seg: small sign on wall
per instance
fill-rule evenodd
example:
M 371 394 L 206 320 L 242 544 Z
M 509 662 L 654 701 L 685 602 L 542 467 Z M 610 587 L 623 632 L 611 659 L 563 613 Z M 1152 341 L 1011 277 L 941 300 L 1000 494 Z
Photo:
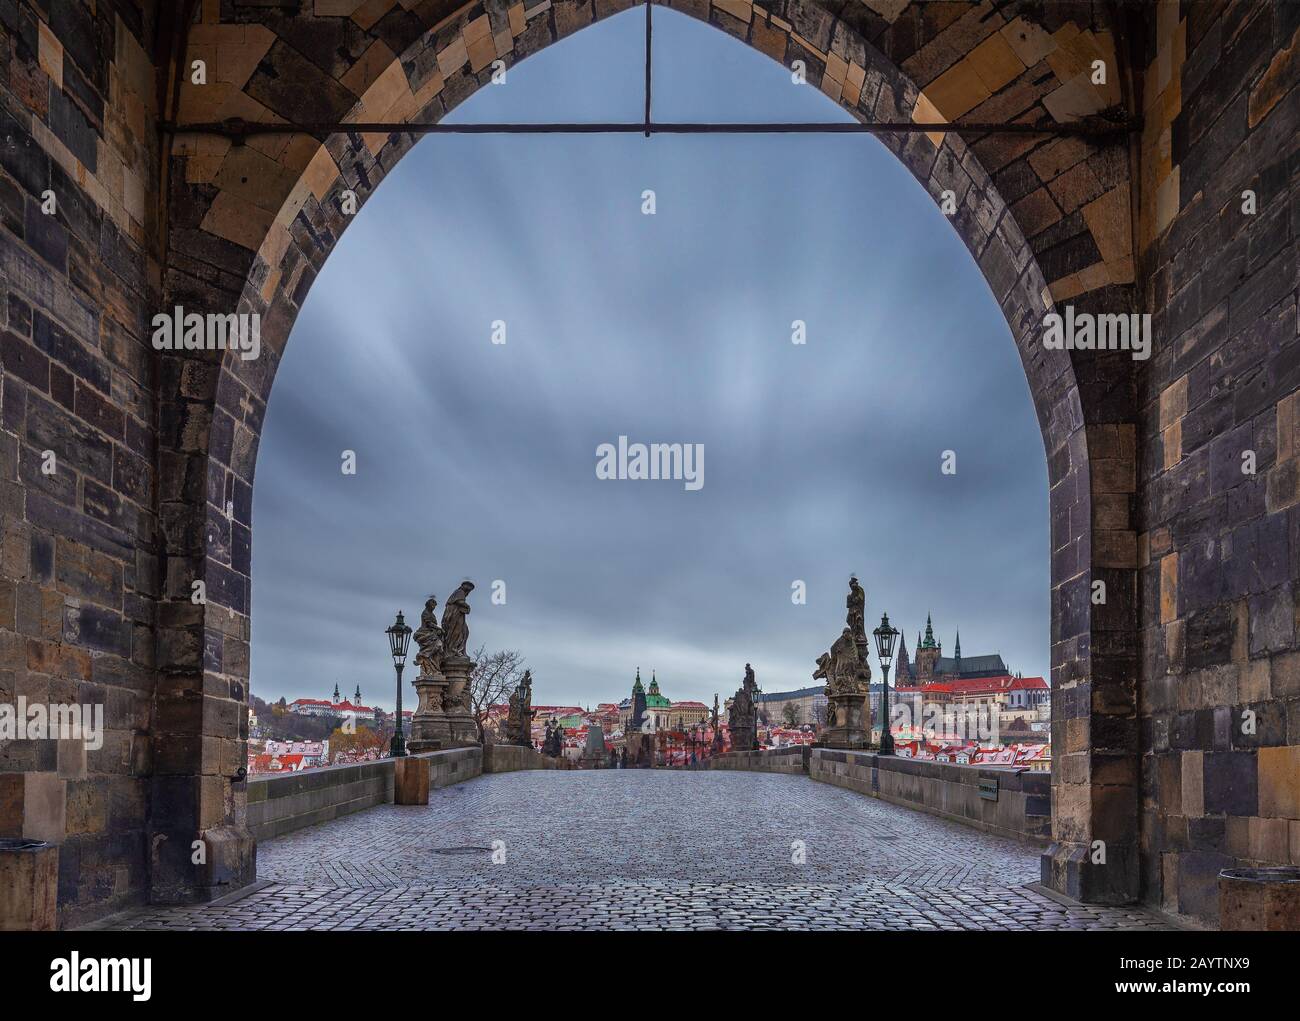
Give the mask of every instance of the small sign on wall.
M 999 782 L 997 778 L 979 780 L 979 797 L 984 800 L 997 801 L 998 799 Z

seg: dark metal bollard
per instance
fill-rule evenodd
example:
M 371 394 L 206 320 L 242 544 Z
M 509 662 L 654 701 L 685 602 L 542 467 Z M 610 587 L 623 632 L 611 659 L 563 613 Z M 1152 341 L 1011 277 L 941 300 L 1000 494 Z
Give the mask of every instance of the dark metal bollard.
M 1226 931 L 1300 931 L 1300 867 L 1284 866 L 1276 867 L 1223 869 L 1219 877 L 1220 911 L 1220 929 Z

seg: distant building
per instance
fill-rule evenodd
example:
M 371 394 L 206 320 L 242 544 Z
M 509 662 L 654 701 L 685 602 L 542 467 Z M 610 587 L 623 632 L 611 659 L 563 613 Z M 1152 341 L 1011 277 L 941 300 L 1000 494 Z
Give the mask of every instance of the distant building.
M 795 727 L 810 725 L 816 727 L 824 725 L 827 702 L 824 686 L 817 685 L 785 692 L 760 693 L 757 699 L 760 721 L 764 718 L 773 726 L 783 727 L 791 724 Z M 786 706 L 792 706 L 790 721 L 786 717 Z
M 328 700 L 318 699 L 298 699 L 288 705 L 288 711 L 300 715 L 323 717 L 339 720 L 351 717 L 358 722 L 369 722 L 382 723 L 386 715 L 382 709 L 361 704 L 361 693 L 358 685 L 354 696 L 355 701 L 342 699 L 336 682 L 332 698 Z M 404 712 L 404 719 L 408 718 Z
M 924 637 L 918 632 L 914 663 L 910 660 L 905 645 L 901 643 L 896 659 L 897 686 L 890 700 L 896 705 L 906 705 L 912 711 L 912 720 L 921 723 L 927 706 L 981 707 L 996 714 L 1000 730 L 1019 718 L 1023 724 L 1015 728 L 1014 740 L 1046 741 L 1050 734 L 1050 685 L 1041 677 L 1025 677 L 1011 672 L 999 654 L 963 657 L 958 631 L 952 657 L 943 657 L 941 643 L 935 639 L 931 619 L 928 615 Z M 879 701 L 878 685 L 872 685 L 873 716 Z
M 663 695 L 652 670 L 652 680 L 648 688 L 643 688 L 638 667 L 630 697 L 619 704 L 619 729 L 625 730 L 633 713 L 633 707 L 639 696 L 644 698 L 646 716 L 654 730 L 685 730 L 709 717 L 711 709 L 702 702 L 688 701 L 674 703 Z
M 894 676 L 901 687 L 922 686 L 940 681 L 1008 676 L 1010 672 L 1000 654 L 982 655 L 963 658 L 958 630 L 952 657 L 942 656 L 942 643 L 935 639 L 931 619 L 928 614 L 924 637 L 918 632 L 914 663 L 909 659 L 904 638 L 900 636 Z
M 267 740 L 264 744 L 262 750 L 265 755 L 301 762 L 301 768 L 313 768 L 328 764 L 329 750 L 329 741 L 291 741 Z

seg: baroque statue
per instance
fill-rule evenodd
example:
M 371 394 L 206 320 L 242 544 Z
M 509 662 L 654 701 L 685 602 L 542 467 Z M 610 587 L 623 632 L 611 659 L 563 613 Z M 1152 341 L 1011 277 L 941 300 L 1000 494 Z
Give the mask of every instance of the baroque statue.
M 449 597 L 443 611 L 441 626 L 445 648 L 444 657 L 465 656 L 469 636 L 467 618 L 470 611 L 468 596 L 475 586 L 471 581 L 465 580 Z
M 752 667 L 747 662 L 742 685 L 733 698 L 729 713 L 729 726 L 733 750 L 744 751 L 753 750 L 757 743 L 757 704 L 756 697 L 759 691 Z
M 507 723 L 507 742 L 511 744 L 531 747 L 532 689 L 531 672 L 526 670 L 519 684 L 511 693 L 508 703 L 509 707 Z
M 863 659 L 857 642 L 850 628 L 846 626 L 833 644 L 830 651 L 831 667 L 831 687 L 836 694 L 866 691 L 871 677 L 870 666 Z
M 846 623 L 856 640 L 866 641 L 865 619 L 865 612 L 866 596 L 855 575 L 850 577 L 849 584 L 849 592 L 846 599 L 847 614 Z
M 441 674 L 441 664 L 444 651 L 444 638 L 442 629 L 439 625 L 436 612 L 437 602 L 436 597 L 430 596 L 427 600 L 420 619 L 420 626 L 415 632 L 413 637 L 418 649 L 415 661 L 420 670 L 420 675 L 426 677 L 435 676 Z
M 846 603 L 847 611 L 846 624 L 828 652 L 818 655 L 813 678 L 826 682 L 824 692 L 827 699 L 826 724 L 819 743 L 829 747 L 866 747 L 869 739 L 869 704 L 871 669 L 867 659 L 868 640 L 865 630 L 865 592 L 854 575 L 850 580 Z

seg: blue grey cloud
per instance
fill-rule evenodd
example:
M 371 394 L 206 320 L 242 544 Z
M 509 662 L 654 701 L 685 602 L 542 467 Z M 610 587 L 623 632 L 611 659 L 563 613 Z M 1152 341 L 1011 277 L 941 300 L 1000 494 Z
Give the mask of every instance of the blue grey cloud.
M 867 588 L 869 619 L 887 609 L 910 643 L 930 610 L 947 648 L 959 625 L 966 655 L 1000 651 L 1014 670 L 1045 675 L 1049 658 L 1047 482 L 1041 437 L 1011 334 L 977 267 L 931 199 L 882 144 L 867 136 L 445 137 L 420 141 L 357 216 L 315 283 L 290 340 L 268 409 L 255 483 L 252 690 L 264 698 L 319 696 L 337 683 L 391 707 L 394 682 L 382 632 L 399 606 L 412 618 L 430 589 L 441 599 L 466 575 L 476 580 L 471 642 L 521 649 L 535 672 L 538 702 L 593 703 L 625 696 L 635 668 L 655 669 L 668 697 L 706 700 L 733 691 L 748 660 L 767 691 L 809 684 L 813 662 L 841 628 L 847 574 L 855 570 Z M 656 9 L 656 111 L 663 120 L 841 120 L 844 113 L 745 45 L 670 11 Z M 639 119 L 642 14 L 635 10 L 592 27 L 511 69 L 506 86 L 483 88 L 452 115 L 462 121 Z M 688 493 L 678 481 L 598 481 L 595 448 L 623 434 L 635 441 L 705 444 L 705 488 Z M 957 451 L 957 475 L 939 473 L 943 450 Z M 790 343 L 792 320 L 807 321 L 807 345 Z M 342 450 L 357 451 L 358 474 L 341 474 Z M 791 604 L 793 580 L 807 582 L 808 605 Z M 643 190 L 656 191 L 657 215 L 641 215 Z M 494 578 L 507 583 L 506 605 L 489 601 Z M 490 343 L 492 321 L 506 321 L 507 344 Z

